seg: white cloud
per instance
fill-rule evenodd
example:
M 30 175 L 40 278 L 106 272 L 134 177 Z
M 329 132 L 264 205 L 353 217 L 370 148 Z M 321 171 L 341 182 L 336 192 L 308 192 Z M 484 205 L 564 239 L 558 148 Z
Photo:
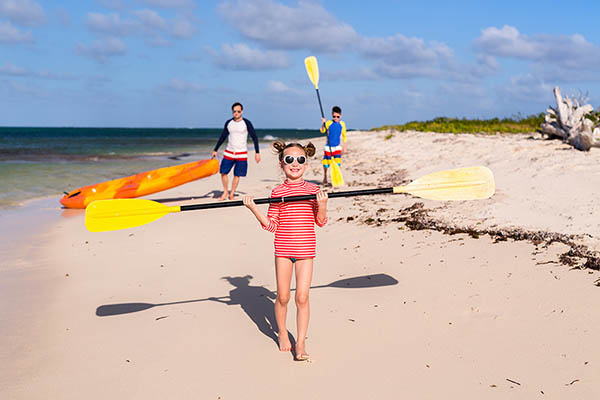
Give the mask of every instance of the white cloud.
M 0 15 L 2 15 L 14 22 L 21 25 L 32 26 L 40 25 L 46 21 L 46 17 L 42 6 L 36 2 L 31 0 L 0 0 Z
M 159 47 L 170 46 L 171 42 L 159 35 L 158 35 L 150 34 L 152 35 L 147 35 L 145 39 L 147 44 L 153 47 Z
M 506 25 L 501 28 L 491 27 L 484 29 L 481 34 L 474 42 L 475 48 L 482 54 L 488 57 L 496 57 L 513 58 L 533 62 L 532 71 L 546 79 L 569 80 L 586 79 L 596 74 L 600 66 L 600 47 L 588 41 L 581 34 L 565 35 L 550 35 L 546 34 L 526 35 L 519 32 L 517 28 Z
M 4 82 L 8 87 L 12 91 L 21 95 L 40 96 L 45 93 L 39 85 L 33 85 L 21 82 L 10 80 L 5 80 Z
M 398 79 L 407 79 L 423 77 L 430 78 L 438 78 L 456 80 L 467 80 L 471 78 L 467 68 L 458 64 L 454 57 L 452 49 L 443 43 L 434 41 L 428 42 L 418 37 L 407 37 L 401 34 L 388 37 L 365 37 L 359 40 L 358 45 L 359 54 L 366 60 L 375 61 L 374 72 L 381 76 Z
M 221 3 L 218 7 L 220 14 L 236 29 L 244 36 L 270 48 L 281 49 L 306 49 L 317 52 L 341 52 L 351 45 L 358 35 L 351 26 L 338 20 L 317 3 L 305 1 L 299 1 L 296 6 L 287 6 L 271 0 L 257 0 L 255 1 L 242 1 Z
M 92 59 L 98 62 L 103 63 L 107 62 L 112 57 L 126 54 L 127 47 L 120 39 L 111 37 L 111 38 L 100 39 L 96 40 L 90 45 L 78 44 L 77 49 L 76 49 L 79 54 Z
M 0 43 L 10 43 L 14 44 L 21 43 L 28 43 L 33 41 L 33 37 L 31 32 L 22 32 L 8 21 L 0 21 Z
M 142 2 L 148 5 L 161 7 L 164 8 L 189 8 L 194 7 L 195 4 L 193 0 L 143 0 Z
M 255 70 L 278 69 L 289 67 L 290 61 L 285 53 L 280 51 L 265 51 L 255 48 L 251 48 L 247 45 L 243 43 L 232 44 L 234 45 L 226 44 L 222 45 L 220 53 L 209 47 L 207 51 L 212 57 L 214 63 L 222 68 L 234 70 Z
M 69 74 L 58 74 L 46 71 L 36 71 L 15 65 L 9 62 L 5 62 L 4 64 L 0 66 L 0 75 L 6 75 L 16 77 L 38 78 L 42 79 L 63 80 L 74 79 L 74 76 Z
M 412 37 L 410 38 L 398 33 L 397 35 L 384 38 L 376 37 L 364 38 L 360 41 L 359 48 L 360 53 L 364 56 L 373 59 L 378 59 L 390 64 L 397 64 L 395 63 L 420 65 L 436 63 L 441 59 L 447 59 L 452 57 L 452 51 L 449 47 L 442 43 L 435 42 L 425 43 L 424 39 Z
M 193 24 L 189 20 L 182 18 L 177 18 L 173 24 L 171 31 L 172 36 L 182 39 L 188 39 L 192 37 L 195 30 Z
M 0 66 L 0 74 L 6 75 L 17 76 L 26 76 L 30 74 L 30 73 L 27 69 L 20 67 L 17 66 L 11 63 L 6 62 L 4 65 Z
M 293 50 L 306 49 L 316 52 L 334 53 L 343 52 L 358 54 L 369 64 L 349 71 L 339 71 L 336 79 L 375 79 L 382 78 L 405 79 L 419 78 L 444 79 L 458 81 L 470 81 L 494 72 L 491 60 L 486 60 L 488 64 L 463 65 L 456 61 L 453 50 L 444 43 L 434 41 L 426 42 L 423 38 L 409 37 L 399 34 L 387 37 L 367 37 L 359 35 L 350 25 L 340 21 L 319 3 L 301 0 L 289 5 L 272 0 L 256 0 L 252 1 L 222 2 L 218 7 L 220 14 L 237 30 L 245 37 L 268 48 Z M 252 23 L 240 23 L 240 21 L 252 21 Z
M 140 9 L 132 12 L 134 19 L 129 19 L 123 18 L 117 13 L 110 13 L 106 14 L 94 12 L 87 13 L 85 22 L 87 27 L 92 31 L 103 35 L 125 37 L 123 36 L 144 34 L 146 42 L 153 46 L 163 46 L 171 43 L 159 35 L 159 32 L 164 32 L 168 31 L 172 37 L 182 39 L 188 39 L 192 37 L 194 32 L 194 26 L 189 20 L 180 16 L 168 21 L 157 12 L 150 9 Z
M 137 10 L 132 13 L 140 20 L 140 21 L 144 26 L 149 29 L 164 30 L 167 28 L 167 23 L 164 18 L 161 17 L 156 11 L 148 9 L 140 9 L 142 10 Z
M 203 92 L 206 90 L 204 86 L 198 83 L 184 80 L 177 78 L 171 78 L 167 83 L 161 86 L 161 89 L 174 92 L 181 93 L 198 93 Z
M 320 74 L 323 78 L 329 81 L 344 80 L 375 80 L 381 77 L 375 72 L 373 68 L 369 67 L 357 67 L 352 69 L 338 70 L 323 70 Z
M 538 76 L 529 73 L 512 76 L 507 84 L 496 89 L 500 95 L 506 97 L 507 95 L 513 99 L 537 103 L 543 103 L 552 98 L 553 94 L 552 95 L 553 86 Z
M 111 9 L 117 9 L 119 10 L 124 9 L 125 5 L 124 1 L 122 0 L 96 0 L 96 2 L 103 6 L 103 7 Z
M 290 91 L 291 89 L 286 85 L 283 82 L 274 80 L 270 80 L 267 85 L 267 88 L 269 92 L 276 93 L 285 93 Z
M 291 101 L 298 102 L 304 102 L 309 96 L 312 104 L 314 93 L 310 93 L 310 91 L 296 89 L 290 87 L 284 83 L 278 80 L 268 80 L 266 88 L 267 92 L 271 94 L 275 98 L 279 100 Z
M 115 13 L 106 14 L 91 12 L 86 15 L 86 20 L 85 22 L 89 29 L 96 32 L 110 35 L 123 36 L 135 33 L 139 28 L 139 24 L 137 21 L 129 20 L 121 20 L 119 14 Z
M 483 30 L 481 36 L 475 40 L 475 46 L 485 53 L 496 56 L 512 57 L 532 59 L 539 58 L 544 50 L 540 44 L 525 35 L 521 35 L 515 27 L 506 25 L 499 29 L 495 27 L 490 27 Z

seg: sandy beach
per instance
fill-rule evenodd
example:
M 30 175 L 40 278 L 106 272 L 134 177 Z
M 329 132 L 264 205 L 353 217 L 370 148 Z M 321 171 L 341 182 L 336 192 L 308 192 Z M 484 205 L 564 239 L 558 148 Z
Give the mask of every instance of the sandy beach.
M 488 166 L 495 174 L 496 195 L 484 201 L 442 203 L 397 194 L 329 200 L 329 224 L 317 231 L 318 243 L 311 297 L 311 317 L 307 343 L 310 361 L 296 363 L 290 353 L 279 353 L 272 328 L 275 285 L 272 234 L 260 229 L 252 214 L 243 207 L 179 213 L 138 228 L 104 233 L 90 233 L 84 227 L 83 211 L 59 210 L 63 217 L 35 235 L 42 238 L 21 257 L 3 258 L 3 297 L 12 299 L 2 307 L 2 349 L 0 353 L 0 398 L 9 399 L 271 399 L 279 398 L 422 399 L 460 398 L 465 399 L 595 399 L 600 397 L 600 350 L 596 344 L 600 328 L 600 315 L 593 306 L 600 300 L 599 271 L 581 266 L 596 266 L 600 242 L 600 227 L 596 221 L 600 210 L 600 151 L 580 152 L 557 141 L 545 141 L 535 135 L 461 135 L 408 132 L 350 132 L 342 169 L 347 185 L 339 190 L 397 186 L 438 170 L 477 165 Z M 283 178 L 272 153 L 264 150 L 262 163 L 249 162 L 249 173 L 239 186 L 241 193 L 265 198 Z M 154 199 L 195 196 L 189 203 L 216 201 L 222 186 L 217 175 L 150 196 Z M 317 184 L 322 178 L 319 149 L 304 178 Z M 291 301 L 288 315 L 289 331 L 295 336 L 295 307 Z M 314 141 L 322 149 L 322 138 Z

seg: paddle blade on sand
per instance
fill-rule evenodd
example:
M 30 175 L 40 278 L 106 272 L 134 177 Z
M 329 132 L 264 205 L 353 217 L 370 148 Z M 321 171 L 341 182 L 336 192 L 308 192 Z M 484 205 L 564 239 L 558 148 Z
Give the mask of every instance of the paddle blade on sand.
M 145 303 L 126 303 L 122 304 L 112 304 L 99 306 L 96 310 L 96 316 L 108 316 L 117 315 L 136 312 L 142 311 L 156 306 L 155 304 Z
M 102 232 L 130 228 L 140 226 L 154 221 L 170 213 L 179 212 L 180 206 L 167 206 L 154 201 L 143 199 L 112 199 L 110 200 L 98 200 L 91 203 L 87 206 L 85 216 L 85 224 L 87 229 L 92 232 Z
M 348 278 L 343 279 L 330 283 L 324 287 L 349 288 L 358 288 L 377 287 L 395 285 L 399 282 L 396 279 L 389 275 L 385 274 L 374 274 L 370 275 Z
M 318 89 L 319 77 L 319 70 L 317 61 L 316 57 L 312 56 L 310 56 L 305 58 L 305 65 L 307 73 L 311 81 L 315 87 L 315 89 Z
M 495 191 L 495 186 L 493 174 L 491 170 L 482 166 L 477 166 L 440 171 L 426 175 L 412 182 L 408 185 L 394 188 L 394 193 L 408 193 L 415 196 L 427 199 L 446 201 L 451 200 L 469 200 L 486 199 L 492 196 Z

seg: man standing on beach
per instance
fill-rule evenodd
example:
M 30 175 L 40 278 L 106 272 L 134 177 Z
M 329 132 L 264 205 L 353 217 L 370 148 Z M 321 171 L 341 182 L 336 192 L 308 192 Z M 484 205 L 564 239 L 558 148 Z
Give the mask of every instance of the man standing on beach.
M 243 107 L 241 103 L 237 102 L 232 105 L 233 117 L 225 122 L 223 131 L 212 153 L 212 158 L 216 157 L 220 145 L 228 138 L 228 142 L 221 163 L 220 170 L 224 191 L 218 200 L 234 199 L 236 189 L 239 183 L 240 177 L 246 176 L 248 164 L 247 161 L 247 137 L 249 133 L 253 141 L 255 150 L 255 159 L 256 163 L 260 163 L 261 157 L 259 151 L 258 139 L 252 124 L 248 119 L 242 117 L 243 111 Z M 234 169 L 234 175 L 231 190 L 228 192 L 228 175 L 232 168 Z

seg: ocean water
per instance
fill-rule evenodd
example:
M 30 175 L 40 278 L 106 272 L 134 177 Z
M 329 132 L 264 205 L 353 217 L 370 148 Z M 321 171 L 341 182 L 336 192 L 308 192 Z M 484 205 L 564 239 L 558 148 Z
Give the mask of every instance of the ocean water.
M 28 200 L 47 197 L 61 197 L 63 192 L 68 192 L 79 187 L 126 176 L 153 169 L 209 158 L 222 129 L 125 128 L 52 128 L 0 127 L 0 209 L 14 208 Z M 257 134 L 262 149 L 275 140 L 305 139 L 320 136 L 317 130 L 270 129 L 258 129 Z M 253 149 L 250 141 L 249 149 Z

